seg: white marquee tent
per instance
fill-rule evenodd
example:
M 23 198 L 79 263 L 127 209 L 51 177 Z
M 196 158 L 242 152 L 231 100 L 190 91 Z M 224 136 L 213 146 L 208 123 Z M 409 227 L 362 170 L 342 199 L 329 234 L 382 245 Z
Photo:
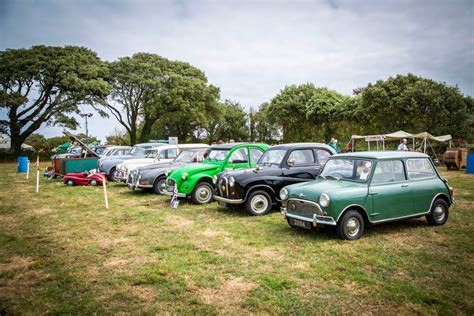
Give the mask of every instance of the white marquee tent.
M 415 149 L 415 139 L 421 139 L 422 141 L 421 145 L 423 148 L 423 152 L 426 153 L 427 145 L 429 145 L 429 141 L 432 140 L 440 142 L 449 142 L 450 147 L 452 138 L 451 135 L 434 136 L 426 132 L 419 133 L 413 134 L 403 131 L 398 131 L 393 133 L 376 135 L 351 135 L 352 149 L 353 152 L 355 145 L 354 141 L 364 139 L 368 144 L 368 149 L 371 150 L 371 142 L 375 142 L 375 146 L 378 151 L 380 149 L 385 150 L 385 142 L 403 139 L 412 140 L 413 151 Z

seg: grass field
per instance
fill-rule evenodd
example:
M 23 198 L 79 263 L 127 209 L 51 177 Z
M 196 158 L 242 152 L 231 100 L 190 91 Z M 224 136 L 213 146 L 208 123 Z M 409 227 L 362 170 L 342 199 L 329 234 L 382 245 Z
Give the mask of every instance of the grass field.
M 15 164 L 0 164 L 0 314 L 89 313 L 179 313 L 194 314 L 291 313 L 298 314 L 331 313 L 419 314 L 474 314 L 474 177 L 455 171 L 442 173 L 456 189 L 457 204 L 452 208 L 447 225 L 440 227 L 429 227 L 423 218 L 368 228 L 364 237 L 356 242 L 340 242 L 331 228 L 310 232 L 291 229 L 278 211 L 264 217 L 251 217 L 242 212 L 220 208 L 214 203 L 203 207 L 182 202 L 178 209 L 169 209 L 168 198 L 141 192 L 130 192 L 122 184 L 109 185 L 110 210 L 104 210 L 102 188 L 86 187 L 65 187 L 61 181 L 41 180 L 41 193 L 34 193 L 34 179 L 27 180 L 16 173 Z

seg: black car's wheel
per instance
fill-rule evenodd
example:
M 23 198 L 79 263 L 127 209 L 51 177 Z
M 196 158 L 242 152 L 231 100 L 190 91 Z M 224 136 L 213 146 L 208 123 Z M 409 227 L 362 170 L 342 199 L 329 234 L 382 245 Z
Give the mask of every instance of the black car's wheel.
M 245 206 L 247 211 L 252 215 L 256 216 L 260 216 L 269 213 L 272 207 L 272 200 L 270 196 L 267 192 L 259 190 L 260 191 L 255 191 L 251 193 L 247 199 Z
M 66 184 L 69 186 L 74 186 L 75 184 L 76 183 L 72 180 L 68 180 Z
M 432 206 L 430 213 L 426 215 L 426 218 L 429 225 L 437 226 L 445 224 L 448 218 L 449 214 L 449 207 L 447 202 L 443 199 L 440 198 L 435 200 Z
M 118 177 L 118 172 L 115 167 L 111 169 L 108 176 L 107 176 L 109 181 L 116 182 L 120 181 L 120 179 Z
M 354 210 L 350 210 L 346 212 L 338 222 L 336 228 L 337 234 L 340 239 L 347 240 L 355 240 L 359 238 L 364 234 L 364 230 L 365 224 L 363 216 L 358 212 Z
M 213 196 L 213 189 L 212 185 L 206 182 L 197 183 L 192 193 L 192 199 L 195 204 L 203 204 L 208 203 L 212 200 Z
M 90 183 L 91 186 L 97 186 L 98 185 L 98 181 L 96 180 L 91 180 Z
M 153 186 L 154 193 L 157 194 L 163 195 L 165 192 L 165 183 L 166 179 L 165 177 L 161 177 L 157 179 L 156 179 Z

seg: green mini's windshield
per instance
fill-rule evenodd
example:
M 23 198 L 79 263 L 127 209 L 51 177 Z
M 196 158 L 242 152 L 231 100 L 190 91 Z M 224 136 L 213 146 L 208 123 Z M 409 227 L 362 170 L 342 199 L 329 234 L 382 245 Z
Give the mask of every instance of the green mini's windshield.
M 346 180 L 350 181 L 363 182 L 367 181 L 371 172 L 372 167 L 372 163 L 370 160 L 356 159 L 329 159 L 326 163 L 323 170 L 320 175 L 320 177 L 327 179 Z
M 227 156 L 229 152 L 229 150 L 227 149 L 211 149 L 206 158 L 206 160 L 215 161 L 224 161 Z

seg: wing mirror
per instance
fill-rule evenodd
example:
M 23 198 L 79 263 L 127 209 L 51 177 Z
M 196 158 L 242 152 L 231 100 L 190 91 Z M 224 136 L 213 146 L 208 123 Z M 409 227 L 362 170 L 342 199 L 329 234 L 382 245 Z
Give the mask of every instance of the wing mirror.
M 295 164 L 295 159 L 293 158 L 289 158 L 287 161 L 287 165 L 290 167 L 294 166 Z

